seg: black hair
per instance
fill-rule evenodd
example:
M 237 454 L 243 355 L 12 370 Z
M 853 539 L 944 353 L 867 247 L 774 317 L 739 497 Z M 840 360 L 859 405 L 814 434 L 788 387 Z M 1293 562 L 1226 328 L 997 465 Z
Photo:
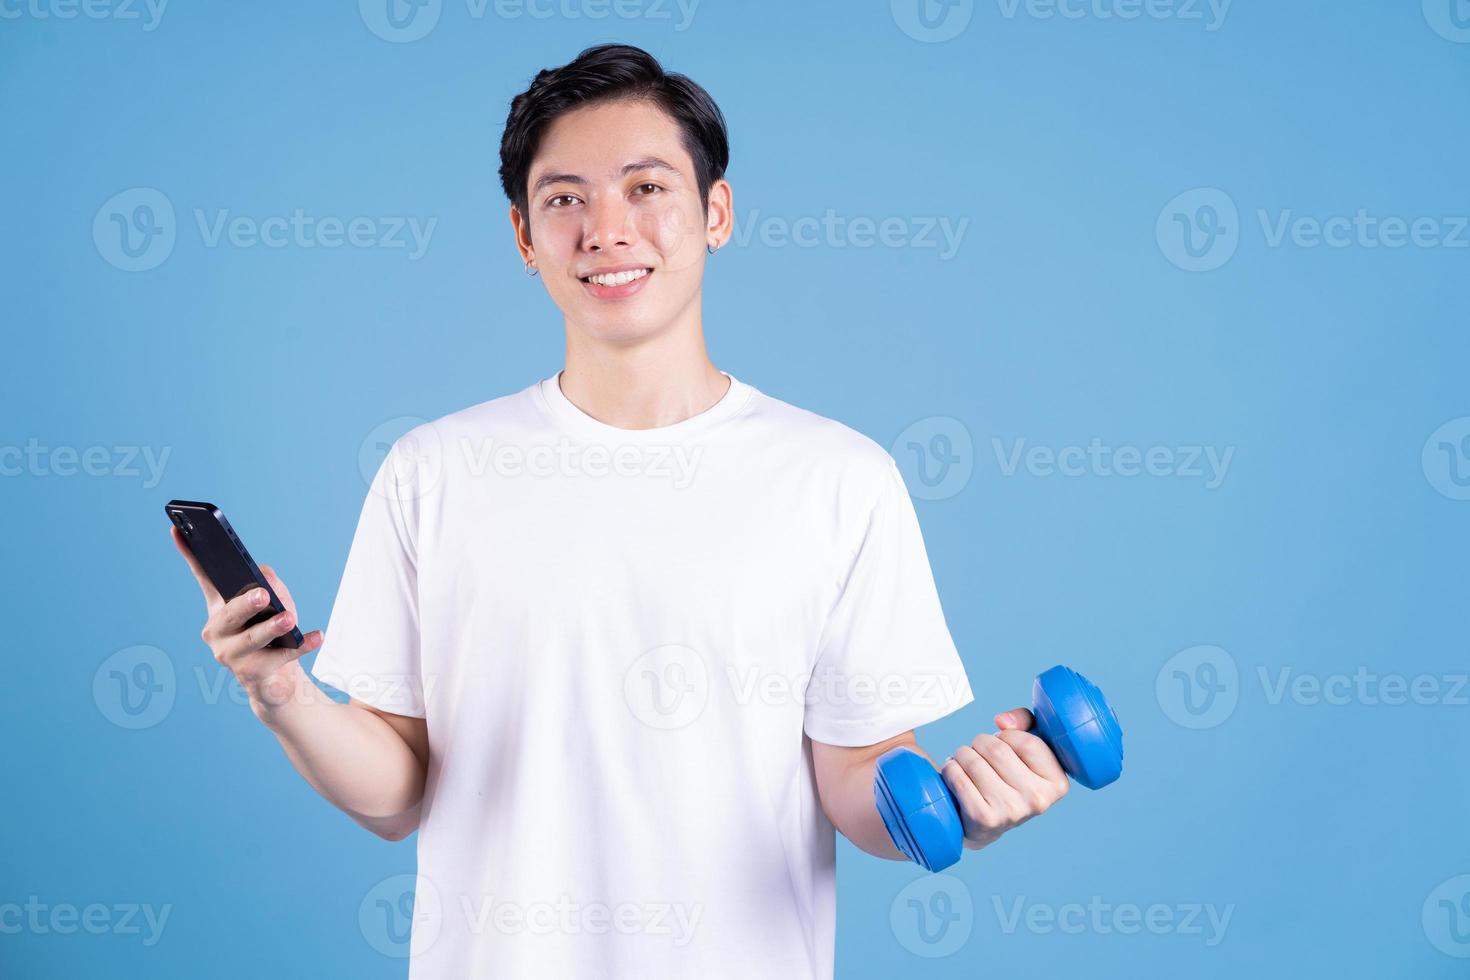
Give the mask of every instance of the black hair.
M 705 89 L 682 74 L 666 72 L 655 58 L 640 48 L 624 44 L 604 44 L 585 49 L 569 64 L 539 71 L 527 90 L 513 98 L 501 142 L 500 176 L 504 192 L 524 218 L 528 217 L 528 181 L 531 164 L 547 126 L 562 113 L 602 103 L 645 100 L 657 105 L 680 126 L 683 147 L 693 162 L 702 206 L 707 209 L 710 186 L 723 177 L 730 158 L 725 116 Z

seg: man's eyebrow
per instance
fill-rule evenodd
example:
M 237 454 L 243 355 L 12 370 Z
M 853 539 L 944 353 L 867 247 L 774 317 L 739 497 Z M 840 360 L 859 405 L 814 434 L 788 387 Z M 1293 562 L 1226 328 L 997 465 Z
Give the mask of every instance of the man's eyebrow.
M 661 169 L 680 176 L 679 171 L 666 161 L 656 157 L 649 157 L 628 163 L 622 167 L 621 172 L 624 176 L 642 170 Z M 562 173 L 551 173 L 542 176 L 536 181 L 532 189 L 533 193 L 538 192 L 547 185 L 558 183 L 567 183 L 584 186 L 588 181 L 579 175 Z

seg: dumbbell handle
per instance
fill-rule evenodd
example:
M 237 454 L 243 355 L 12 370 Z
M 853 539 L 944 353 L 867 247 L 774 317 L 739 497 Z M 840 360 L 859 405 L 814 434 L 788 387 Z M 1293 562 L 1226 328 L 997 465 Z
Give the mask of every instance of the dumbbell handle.
M 1123 757 L 1122 732 L 1114 713 L 1099 690 L 1078 673 L 1059 665 L 1039 674 L 1033 686 L 1033 732 L 1047 744 L 1071 779 L 1094 790 L 1115 781 L 1121 773 Z M 933 872 L 955 863 L 962 854 L 963 831 L 956 802 L 942 775 L 923 756 L 899 746 L 883 754 L 876 764 L 874 790 L 876 805 L 893 842 L 906 856 Z

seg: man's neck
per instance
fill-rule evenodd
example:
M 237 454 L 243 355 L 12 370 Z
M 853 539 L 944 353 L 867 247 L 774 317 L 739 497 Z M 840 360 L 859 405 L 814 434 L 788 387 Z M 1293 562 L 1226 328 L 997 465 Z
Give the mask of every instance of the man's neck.
M 672 330 L 634 346 L 615 346 L 588 340 L 585 335 L 568 330 L 566 367 L 558 379 L 564 396 L 577 408 L 605 424 L 627 429 L 646 429 L 671 425 L 706 411 L 724 396 L 731 382 L 710 362 L 700 329 Z

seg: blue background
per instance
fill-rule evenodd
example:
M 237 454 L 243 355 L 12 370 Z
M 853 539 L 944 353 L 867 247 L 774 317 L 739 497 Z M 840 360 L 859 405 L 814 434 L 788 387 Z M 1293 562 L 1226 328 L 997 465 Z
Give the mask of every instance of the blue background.
M 521 388 L 561 366 L 561 318 L 515 253 L 495 170 L 506 105 L 534 73 L 604 39 L 636 42 L 707 87 L 729 118 L 740 235 L 708 264 L 704 319 L 714 362 L 771 394 L 840 420 L 895 448 L 914 490 L 923 481 L 901 431 L 961 433 L 951 447 L 973 474 L 917 505 L 949 622 L 976 688 L 978 705 L 919 733 L 943 754 L 1026 698 L 1032 674 L 1065 659 L 1105 687 L 1127 730 L 1128 770 L 1116 787 L 1082 792 L 932 883 L 912 868 L 841 850 L 837 976 L 1235 976 L 1453 977 L 1470 971 L 1467 806 L 1466 620 L 1467 442 L 1466 238 L 1459 248 L 1273 245 L 1258 215 L 1434 217 L 1447 237 L 1466 214 L 1468 45 L 1436 4 L 1234 3 L 1222 23 L 1173 16 L 1047 17 L 995 0 L 952 8 L 956 36 L 931 43 L 899 4 L 702 2 L 687 25 L 672 4 L 594 21 L 585 2 L 512 17 L 449 0 L 421 40 L 385 41 L 354 3 L 170 4 L 153 31 L 143 18 L 59 16 L 58 0 L 30 0 L 0 21 L 0 264 L 5 345 L 0 447 L 106 448 L 103 476 L 1 456 L 9 637 L 0 703 L 7 805 L 0 809 L 0 904 L 171 906 L 162 938 L 27 927 L 0 931 L 0 977 L 404 976 L 407 962 L 378 951 L 357 912 L 376 885 L 414 868 L 413 844 L 380 842 L 318 799 L 227 685 L 199 638 L 203 603 L 168 539 L 162 504 L 172 496 L 213 499 L 292 587 L 306 628 L 324 627 L 365 490 L 361 464 L 383 433 Z M 291 215 L 437 219 L 428 249 L 208 246 L 194 215 Z M 1225 479 L 1006 468 L 995 444 L 1060 448 L 1105 446 L 1234 448 Z M 968 222 L 957 253 L 911 243 L 865 247 L 843 232 L 804 248 L 760 231 L 830 211 L 846 220 L 897 218 L 911 240 L 927 217 Z M 106 234 L 113 196 L 156 188 L 174 208 L 175 247 L 155 268 L 131 273 Z M 108 658 L 140 645 L 161 650 L 171 706 L 147 728 L 122 728 Z M 1362 671 L 1437 684 L 1433 704 L 1390 704 L 1354 689 L 1342 705 L 1271 693 L 1282 671 L 1324 679 Z M 1218 188 L 1239 211 L 1210 271 L 1187 271 L 1164 228 L 1209 217 L 1176 195 Z M 1126 934 L 1112 912 L 1074 929 L 1007 923 L 1016 902 L 1067 916 L 1069 904 L 1164 906 L 1172 927 Z M 157 484 L 113 446 L 170 453 Z M 1222 934 L 1188 912 L 1193 905 L 1231 916 Z M 1446 450 L 1430 434 L 1453 420 Z

